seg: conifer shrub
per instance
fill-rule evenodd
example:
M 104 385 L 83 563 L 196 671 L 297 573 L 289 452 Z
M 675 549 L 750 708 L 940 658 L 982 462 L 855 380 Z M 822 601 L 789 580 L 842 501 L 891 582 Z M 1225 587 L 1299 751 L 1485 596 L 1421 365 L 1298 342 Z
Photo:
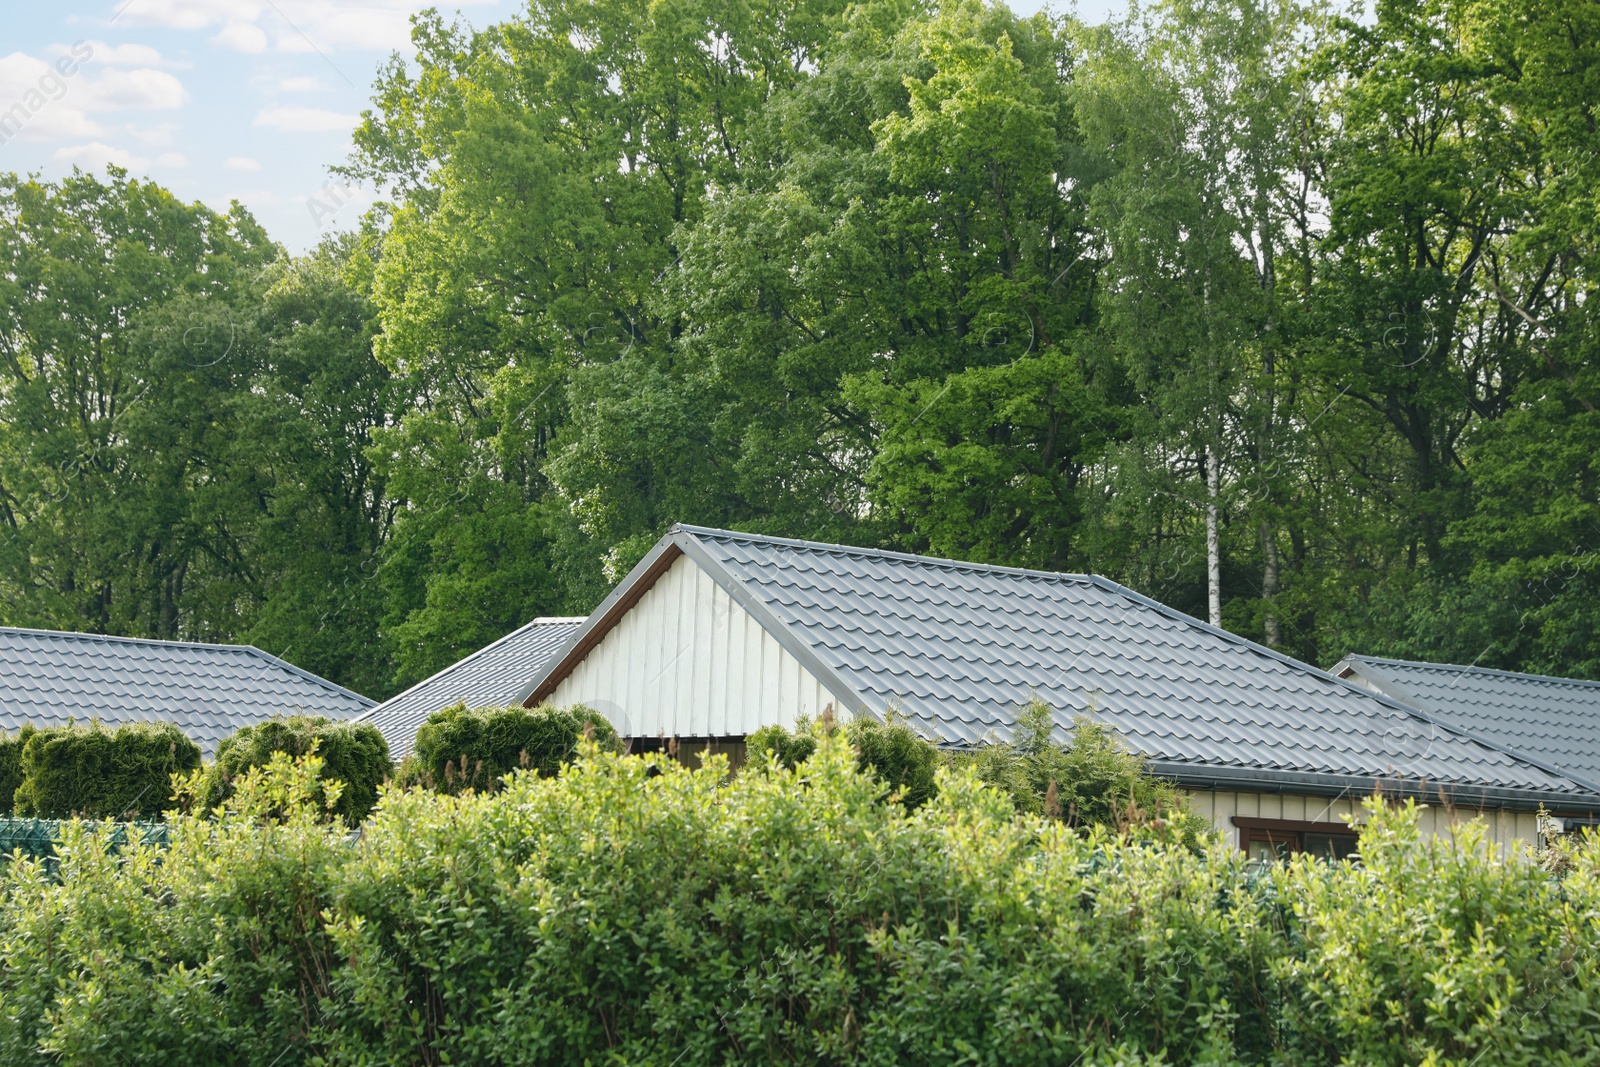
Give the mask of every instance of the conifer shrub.
M 12 814 L 14 795 L 22 780 L 22 752 L 27 740 L 35 731 L 34 727 L 26 725 L 13 734 L 0 729 L 0 816 Z
M 576 756 L 580 742 L 588 738 L 607 749 L 620 751 L 621 743 L 614 728 L 603 716 L 581 705 L 565 709 L 544 705 L 531 709 L 517 706 L 469 709 L 462 703 L 433 713 L 418 730 L 413 755 L 402 768 L 400 781 L 405 784 L 419 784 L 438 792 L 457 794 L 470 790 L 482 793 L 498 789 L 504 776 L 514 770 L 529 770 L 550 777 Z
M 329 807 L 323 796 L 323 810 L 354 825 L 366 817 L 377 802 L 379 786 L 390 778 L 394 770 L 384 736 L 371 723 L 334 721 L 324 717 L 295 716 L 272 719 L 238 730 L 220 744 L 215 761 L 207 768 L 196 797 L 207 810 L 225 804 L 233 794 L 235 783 L 246 771 L 266 765 L 279 752 L 296 759 L 316 751 L 324 780 L 342 782 L 337 801 Z
M 945 760 L 939 750 L 891 713 L 883 723 L 863 715 L 853 719 L 843 731 L 857 755 L 859 769 L 870 772 L 887 786 L 890 794 L 912 809 L 928 801 L 937 793 L 936 770 Z M 775 756 L 779 765 L 790 770 L 806 762 L 815 752 L 820 738 L 832 736 L 840 729 L 830 712 L 816 720 L 802 716 L 793 732 L 778 724 L 766 726 L 746 737 L 746 752 L 759 768 L 769 756 Z
M 1080 830 L 1099 826 L 1121 831 L 1140 824 L 1175 836 L 1193 847 L 1198 847 L 1198 835 L 1206 831 L 1205 821 L 1189 809 L 1184 792 L 1171 783 L 1150 775 L 1146 759 L 1126 747 L 1106 726 L 1082 715 L 1075 720 L 1070 742 L 1063 746 L 1053 742 L 1054 716 L 1049 706 L 1035 699 L 1021 711 L 1011 742 L 987 745 L 972 753 L 952 757 L 972 764 L 980 778 L 1010 796 L 1018 811 L 1058 820 Z
M 136 819 L 159 816 L 173 799 L 172 775 L 192 772 L 201 765 L 201 749 L 176 726 L 169 723 L 134 722 L 109 730 L 97 723 L 86 726 L 72 725 L 35 731 L 21 747 L 21 781 L 14 793 L 14 810 L 16 815 L 47 818 Z

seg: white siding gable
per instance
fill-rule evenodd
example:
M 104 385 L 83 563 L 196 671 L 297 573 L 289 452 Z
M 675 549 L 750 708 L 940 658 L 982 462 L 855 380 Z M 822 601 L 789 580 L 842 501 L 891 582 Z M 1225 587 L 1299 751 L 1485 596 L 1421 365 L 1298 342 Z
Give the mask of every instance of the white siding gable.
M 553 690 L 547 700 L 559 706 L 583 703 L 606 716 L 624 737 L 740 737 L 771 723 L 791 727 L 800 715 L 817 716 L 831 702 L 842 714 L 844 705 L 688 556 L 680 556 Z

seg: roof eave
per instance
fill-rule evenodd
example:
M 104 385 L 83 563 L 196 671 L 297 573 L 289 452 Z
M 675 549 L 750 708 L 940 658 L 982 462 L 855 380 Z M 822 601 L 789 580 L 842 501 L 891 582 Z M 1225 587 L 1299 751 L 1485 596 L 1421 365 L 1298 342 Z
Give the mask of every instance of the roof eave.
M 1415 778 L 1345 775 L 1289 771 L 1275 769 L 1198 765 L 1184 761 L 1150 761 L 1147 765 L 1152 773 L 1190 790 L 1290 793 L 1361 799 L 1380 791 L 1385 797 L 1416 800 L 1426 803 L 1446 803 L 1468 809 L 1507 808 L 1532 811 L 1542 807 L 1567 811 L 1600 812 L 1600 794 L 1579 794 L 1429 781 Z

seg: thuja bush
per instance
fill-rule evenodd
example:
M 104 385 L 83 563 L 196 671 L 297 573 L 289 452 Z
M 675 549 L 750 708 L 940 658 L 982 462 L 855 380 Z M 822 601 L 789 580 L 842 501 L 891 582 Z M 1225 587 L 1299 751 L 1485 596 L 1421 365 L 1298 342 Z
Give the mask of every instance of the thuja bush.
M 1204 820 L 1190 811 L 1184 793 L 1171 783 L 1150 775 L 1145 758 L 1127 748 L 1107 727 L 1085 716 L 1076 718 L 1068 745 L 1054 743 L 1054 714 L 1043 702 L 1035 700 L 1022 710 L 1011 742 L 985 746 L 974 753 L 955 756 L 956 761 L 970 762 L 981 779 L 1009 794 L 1019 811 L 1040 815 L 1081 828 L 1102 826 L 1120 830 L 1139 824 L 1178 838 L 1194 848 L 1206 827 Z
M 35 731 L 35 727 L 23 726 L 14 734 L 0 729 L 0 815 L 9 815 L 13 809 L 14 794 L 22 780 L 22 752 L 27 740 Z
M 379 731 L 368 722 L 336 722 L 325 717 L 295 716 L 272 719 L 238 730 L 220 744 L 216 759 L 205 771 L 197 789 L 197 800 L 205 809 L 223 804 L 232 794 L 235 782 L 248 770 L 267 764 L 278 752 L 297 758 L 315 751 L 320 758 L 324 780 L 342 782 L 338 803 L 326 810 L 357 823 L 376 805 L 379 786 L 390 778 L 393 768 L 387 744 Z
M 581 741 L 588 739 L 613 750 L 621 747 L 616 731 L 606 719 L 586 707 L 558 708 L 546 704 L 529 710 L 520 706 L 469 709 L 462 703 L 433 713 L 418 730 L 413 754 L 401 771 L 402 781 L 445 793 L 484 792 L 497 789 L 504 775 L 515 770 L 529 770 L 551 777 L 576 756 Z
M 21 748 L 21 780 L 14 793 L 14 810 L 17 815 L 51 818 L 69 817 L 135 819 L 158 816 L 173 799 L 172 775 L 191 772 L 201 765 L 201 749 L 172 723 L 127 723 L 110 730 L 97 723 L 86 726 L 76 725 L 33 731 Z
M 608 753 L 593 743 L 557 777 L 512 771 L 499 792 L 454 795 L 388 788 L 358 841 L 325 821 L 320 767 L 281 758 L 246 774 L 220 817 L 176 816 L 164 854 L 134 845 L 111 857 L 94 835 L 66 828 L 57 880 L 26 859 L 0 874 L 0 1063 L 509 1064 L 977 1064 L 1508 1064 L 1593 1062 L 1600 1053 L 1595 942 L 1600 911 L 1600 843 L 1575 848 L 1564 882 L 1523 861 L 1504 861 L 1473 832 L 1429 844 L 1417 838 L 1415 809 L 1373 810 L 1361 841 L 1366 867 L 1303 858 L 1262 873 L 1232 850 L 1167 847 L 1138 826 L 1124 833 L 1027 815 L 968 768 L 939 770 L 938 795 L 916 809 L 892 800 L 839 733 L 799 766 L 731 777 L 721 756 L 696 769 Z
M 889 794 L 914 809 L 937 794 L 936 772 L 945 760 L 939 750 L 892 714 L 885 723 L 863 716 L 853 719 L 842 731 L 856 753 L 858 769 L 873 775 L 887 787 Z M 813 756 L 819 740 L 841 731 L 831 713 L 817 719 L 801 718 L 793 732 L 780 725 L 767 726 L 746 737 L 746 752 L 754 767 L 759 769 L 772 760 L 785 769 L 792 769 Z

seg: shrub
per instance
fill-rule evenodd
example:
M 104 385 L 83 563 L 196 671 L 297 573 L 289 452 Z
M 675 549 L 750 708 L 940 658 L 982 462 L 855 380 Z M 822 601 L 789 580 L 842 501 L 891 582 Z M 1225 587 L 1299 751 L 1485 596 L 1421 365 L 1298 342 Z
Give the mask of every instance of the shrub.
M 936 772 L 944 761 L 940 751 L 891 714 L 885 723 L 863 716 L 855 718 L 844 731 L 857 756 L 858 768 L 870 772 L 907 806 L 914 809 L 937 795 Z M 782 768 L 792 770 L 814 755 L 820 740 L 839 732 L 830 711 L 817 721 L 803 716 L 792 733 L 781 725 L 766 726 L 746 737 L 747 757 L 757 766 L 764 766 L 767 755 L 774 755 Z
M 1532 862 L 1502 860 L 1480 831 L 1419 842 L 1416 808 L 1372 809 L 1360 844 L 1366 866 L 1298 858 L 1262 873 L 1221 845 L 1197 853 L 1027 815 L 968 768 L 939 771 L 939 795 L 914 811 L 889 803 L 841 732 L 821 736 L 804 768 L 730 777 L 720 755 L 697 770 L 589 749 L 557 777 L 513 773 L 496 794 L 388 790 L 358 842 L 320 820 L 321 767 L 279 756 L 239 780 L 234 804 L 217 819 L 177 815 L 164 853 L 132 842 L 116 857 L 86 825 L 63 825 L 57 881 L 29 859 L 0 872 L 0 1064 L 511 1064 L 624 1063 L 1213 1064 L 1217 1065 L 1594 1063 L 1600 1056 L 1600 919 L 1600 838 L 1576 846 L 1565 881 L 1553 881 Z
M 200 748 L 173 724 L 138 722 L 108 730 L 97 723 L 87 726 L 68 726 L 35 731 L 22 748 L 22 780 L 13 797 L 17 815 L 53 818 L 76 816 L 87 818 L 138 819 L 159 815 L 173 798 L 172 775 L 193 771 L 201 765 Z
M 579 706 L 564 710 L 547 705 L 528 710 L 520 706 L 472 709 L 459 704 L 434 713 L 418 730 L 412 763 L 403 769 L 405 780 L 419 783 L 437 791 L 455 794 L 471 789 L 480 793 L 497 789 L 504 775 L 519 769 L 533 770 L 546 777 L 557 775 L 562 765 L 575 757 L 580 741 L 588 736 L 604 747 L 620 750 L 620 742 L 612 725 L 595 711 Z
M 776 756 L 780 765 L 786 769 L 792 769 L 809 759 L 816 749 L 817 738 L 810 723 L 803 721 L 793 733 L 781 725 L 768 725 L 746 736 L 747 758 L 759 765 L 769 753 Z
M 1137 828 L 1176 835 L 1192 847 L 1198 847 L 1198 836 L 1206 831 L 1206 821 L 1189 810 L 1185 794 L 1173 784 L 1150 775 L 1144 757 L 1129 750 L 1107 727 L 1081 715 L 1075 720 L 1071 742 L 1064 748 L 1053 743 L 1054 717 L 1048 705 L 1034 700 L 1020 714 L 1012 743 L 989 745 L 962 759 L 972 761 L 980 778 L 1009 795 L 1019 811 L 1059 820 L 1074 828 L 1105 827 L 1122 833 Z
M 14 794 L 22 781 L 22 752 L 28 738 L 36 732 L 34 727 L 25 725 L 14 736 L 0 729 L 0 815 L 10 815 L 13 809 Z
M 298 758 L 314 751 L 320 759 L 322 778 L 343 783 L 337 802 L 328 807 L 326 794 L 319 794 L 319 803 L 328 814 L 343 817 L 348 823 L 358 823 L 368 815 L 377 802 L 379 787 L 393 772 L 387 744 L 379 731 L 369 723 L 336 722 L 323 717 L 296 716 L 272 719 L 239 730 L 220 744 L 215 762 L 207 769 L 197 798 L 206 809 L 222 805 L 232 796 L 235 781 L 249 769 L 266 765 L 277 752 Z

